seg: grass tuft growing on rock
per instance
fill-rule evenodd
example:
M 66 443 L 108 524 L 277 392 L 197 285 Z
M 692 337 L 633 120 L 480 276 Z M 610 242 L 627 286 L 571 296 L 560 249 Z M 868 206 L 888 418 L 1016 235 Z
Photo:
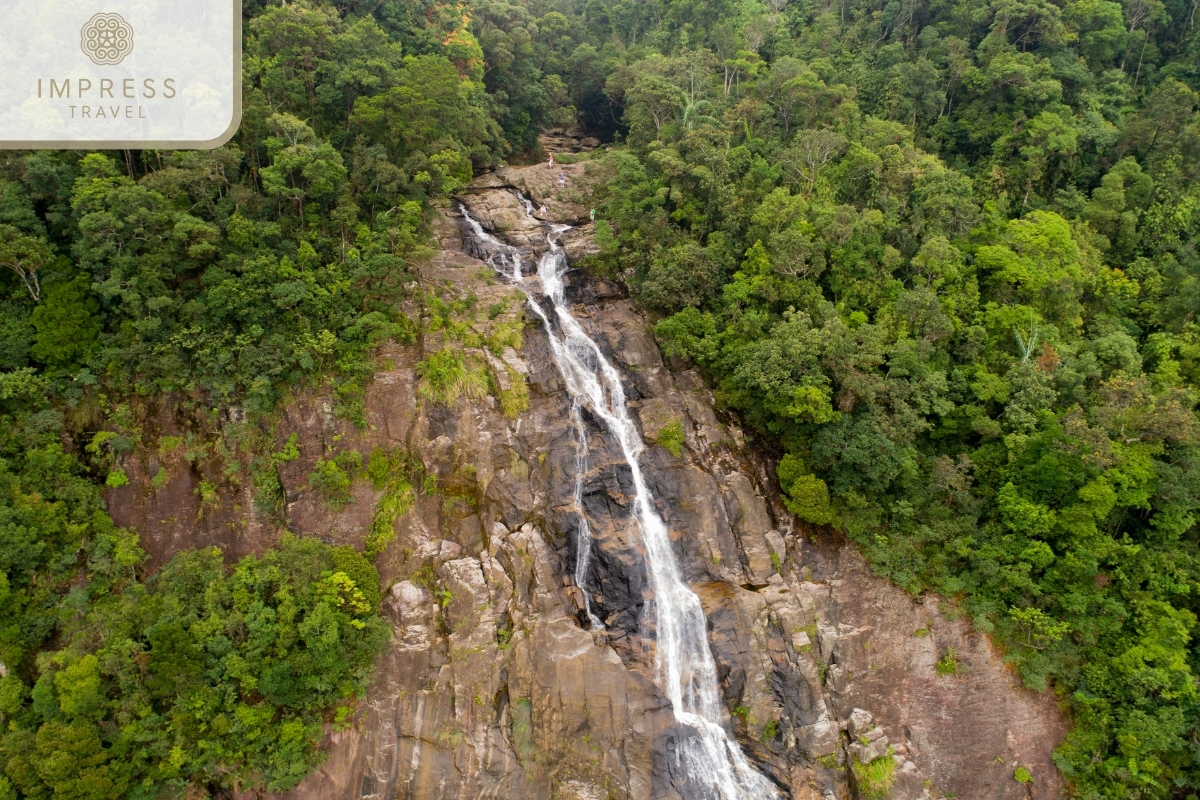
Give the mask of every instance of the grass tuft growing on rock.
M 502 365 L 501 369 L 505 370 L 510 388 L 502 389 L 499 379 L 494 380 L 494 392 L 503 413 L 507 419 L 514 419 L 529 408 L 529 391 L 524 376 L 506 365 Z
M 424 472 L 424 465 L 415 454 L 396 448 L 378 448 L 371 453 L 368 461 L 367 474 L 376 490 L 384 489 L 384 493 L 378 502 L 374 511 L 370 530 L 365 545 L 365 554 L 368 559 L 372 559 L 385 550 L 395 536 L 394 522 L 411 508 L 416 498 L 413 482 Z
M 837 769 L 837 754 L 826 754 L 828 755 L 819 756 L 816 761 L 820 767 L 827 769 Z
M 892 751 L 889 747 L 888 753 L 866 764 L 861 763 L 856 758 L 852 758 L 852 769 L 859 796 L 868 800 L 884 800 L 889 797 L 891 787 L 893 783 L 896 764 L 892 756 Z
M 943 658 L 938 661 L 935 668 L 938 675 L 945 676 L 953 676 L 961 674 L 963 668 L 957 657 L 953 647 L 948 648 Z
M 511 347 L 515 350 L 521 350 L 524 344 L 522 332 L 524 326 L 522 320 L 518 319 L 514 321 L 497 323 L 487 335 L 484 342 L 493 355 L 500 356 L 506 347 Z M 499 308 L 499 313 L 503 313 L 507 303 L 497 304 Z M 493 310 L 489 309 L 489 316 Z
M 657 443 L 665 448 L 677 459 L 681 457 L 682 447 L 685 441 L 685 434 L 680 420 L 674 419 L 661 429 L 656 439 Z
M 514 747 L 523 764 L 527 765 L 533 762 L 538 750 L 533 740 L 532 703 L 528 698 L 520 698 L 512 705 L 512 719 L 511 728 Z
M 460 397 L 479 398 L 487 394 L 488 384 L 486 371 L 480 366 L 470 363 L 460 351 L 447 348 L 432 354 L 416 366 L 420 379 L 416 391 L 421 398 L 446 406 L 454 406 Z

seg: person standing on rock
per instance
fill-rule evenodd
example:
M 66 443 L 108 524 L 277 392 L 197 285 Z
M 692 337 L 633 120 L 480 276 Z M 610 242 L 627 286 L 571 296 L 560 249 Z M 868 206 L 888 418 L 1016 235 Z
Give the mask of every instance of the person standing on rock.
M 560 171 L 558 178 L 559 180 L 559 184 L 560 188 L 565 188 L 566 184 L 566 177 L 565 172 Z
M 554 166 L 554 157 L 552 151 L 549 155 L 548 165 L 552 170 Z

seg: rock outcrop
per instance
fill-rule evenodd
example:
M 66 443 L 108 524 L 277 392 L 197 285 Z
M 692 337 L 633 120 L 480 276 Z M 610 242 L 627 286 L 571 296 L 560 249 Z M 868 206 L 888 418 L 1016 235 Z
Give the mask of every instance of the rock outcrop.
M 331 398 L 312 392 L 293 398 L 271 436 L 277 450 L 294 434 L 299 456 L 279 465 L 284 521 L 294 531 L 341 543 L 363 544 L 383 491 L 360 479 L 344 509 L 334 512 L 308 479 L 318 460 L 342 451 L 397 447 L 418 455 L 428 476 L 378 559 L 394 636 L 352 724 L 328 733 L 329 760 L 287 796 L 293 800 L 491 798 L 687 798 L 672 772 L 671 710 L 655 684 L 653 615 L 639 531 L 631 515 L 629 471 L 604 429 L 583 410 L 590 450 L 580 509 L 575 503 L 576 438 L 567 397 L 540 330 L 526 326 L 521 344 L 489 349 L 481 345 L 500 326 L 529 321 L 513 288 L 476 258 L 453 208 L 439 222 L 440 253 L 421 271 L 422 290 L 440 295 L 468 335 L 455 343 L 488 379 L 490 394 L 443 405 L 418 398 L 419 362 L 447 344 L 445 333 L 427 333 L 414 346 L 388 346 L 366 398 L 366 427 L 358 428 L 334 415 Z M 936 597 L 914 598 L 871 574 L 856 551 L 831 532 L 802 527 L 779 505 L 766 462 L 749 451 L 736 424 L 714 414 L 711 396 L 696 371 L 668 369 L 645 320 L 616 286 L 579 280 L 573 290 L 580 321 L 624 374 L 633 413 L 649 446 L 642 460 L 686 578 L 704 605 L 731 728 L 754 763 L 792 798 L 873 797 L 864 782 L 879 779 L 891 798 L 1054 798 L 1064 786 L 1049 757 L 1066 726 L 1051 697 L 1024 691 L 987 640 Z M 217 542 L 235 554 L 268 545 L 277 530 L 253 505 L 253 497 L 222 470 L 156 454 L 136 454 L 127 466 L 133 487 L 109 495 L 117 522 L 137 526 L 158 562 L 184 546 Z M 518 187 L 557 220 L 581 221 L 579 198 L 556 198 L 539 166 L 485 175 L 462 201 L 490 230 L 535 254 L 546 235 L 513 194 Z M 592 560 L 583 586 L 573 581 L 579 513 L 586 514 L 592 533 Z M 497 396 L 527 386 L 527 407 L 510 416 Z M 216 500 L 191 501 L 201 480 L 216 488 Z M 584 594 L 605 628 L 592 631 L 584 612 Z M 208 429 L 211 437 L 236 427 L 228 413 Z M 676 428 L 683 430 L 678 455 L 662 444 Z M 164 418 L 160 431 L 180 436 L 184 423 Z M 575 235 L 575 253 L 591 246 L 586 228 Z M 166 463 L 168 479 L 153 490 L 148 481 Z M 1018 764 L 1035 776 L 1028 785 L 1012 779 Z M 182 534 L 198 517 L 204 521 L 198 540 Z M 159 497 L 178 499 L 173 523 L 165 510 Z

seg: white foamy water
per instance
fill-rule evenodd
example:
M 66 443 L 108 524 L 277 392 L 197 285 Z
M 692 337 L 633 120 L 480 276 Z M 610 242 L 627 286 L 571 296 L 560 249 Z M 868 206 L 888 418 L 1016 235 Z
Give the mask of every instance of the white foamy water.
M 579 407 L 586 406 L 616 440 L 630 469 L 635 493 L 634 514 L 645 544 L 647 573 L 654 596 L 657 637 L 656 660 L 657 684 L 670 700 L 680 734 L 673 756 L 678 771 L 687 776 L 687 795 L 724 800 L 777 800 L 781 796 L 773 784 L 750 765 L 735 740 L 725 731 L 716 669 L 706 634 L 706 619 L 699 600 L 682 578 L 665 522 L 660 518 L 638 459 L 646 448 L 629 414 L 620 375 L 574 317 L 564 297 L 567 260 L 557 238 L 571 226 L 549 225 L 549 249 L 538 262 L 536 278 L 553 311 L 553 321 L 528 290 L 517 251 L 492 236 L 460 205 L 464 217 L 494 267 L 506 275 L 527 294 L 529 308 L 543 321 L 554 361 L 573 400 L 572 415 L 580 445 L 574 498 L 581 522 L 578 529 L 575 581 L 585 598 L 593 626 L 601 624 L 591 613 L 584 582 L 590 548 L 590 532 L 582 507 L 583 472 L 587 469 L 587 437 Z M 532 205 L 522 196 L 527 212 L 532 216 Z

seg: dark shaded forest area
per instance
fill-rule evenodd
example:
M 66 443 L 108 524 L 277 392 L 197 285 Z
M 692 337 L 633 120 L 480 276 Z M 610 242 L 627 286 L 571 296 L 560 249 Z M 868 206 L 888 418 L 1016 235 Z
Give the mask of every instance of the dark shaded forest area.
M 667 353 L 696 362 L 762 447 L 774 453 L 789 508 L 807 522 L 843 528 L 880 572 L 911 591 L 944 593 L 999 643 L 1028 686 L 1058 692 L 1076 725 L 1055 756 L 1078 798 L 1193 798 L 1200 794 L 1200 658 L 1194 638 L 1200 604 L 1200 430 L 1195 409 L 1200 389 L 1200 49 L 1196 0 L 554 0 L 442 2 L 245 4 L 244 120 L 233 142 L 215 151 L 7 152 L 0 157 L 0 674 L 0 798 L 202 797 L 237 789 L 292 787 L 319 762 L 322 724 L 346 722 L 386 638 L 375 570 L 361 553 L 285 536 L 280 548 L 228 567 L 215 551 L 186 552 L 152 575 L 134 532 L 117 529 L 103 508 L 101 489 L 128 481 L 118 459 L 139 443 L 138 404 L 151 397 L 196 410 L 243 409 L 254 496 L 267 513 L 279 508 L 278 460 L 263 432 L 287 392 L 305 385 L 333 385 L 342 417 L 358 421 L 381 341 L 412 341 L 421 323 L 401 313 L 415 265 L 430 256 L 429 213 L 484 169 L 508 158 L 539 157 L 538 132 L 573 124 L 613 145 L 586 158 L 596 186 L 598 253 L 584 262 L 592 273 L 624 281 L 654 318 Z

